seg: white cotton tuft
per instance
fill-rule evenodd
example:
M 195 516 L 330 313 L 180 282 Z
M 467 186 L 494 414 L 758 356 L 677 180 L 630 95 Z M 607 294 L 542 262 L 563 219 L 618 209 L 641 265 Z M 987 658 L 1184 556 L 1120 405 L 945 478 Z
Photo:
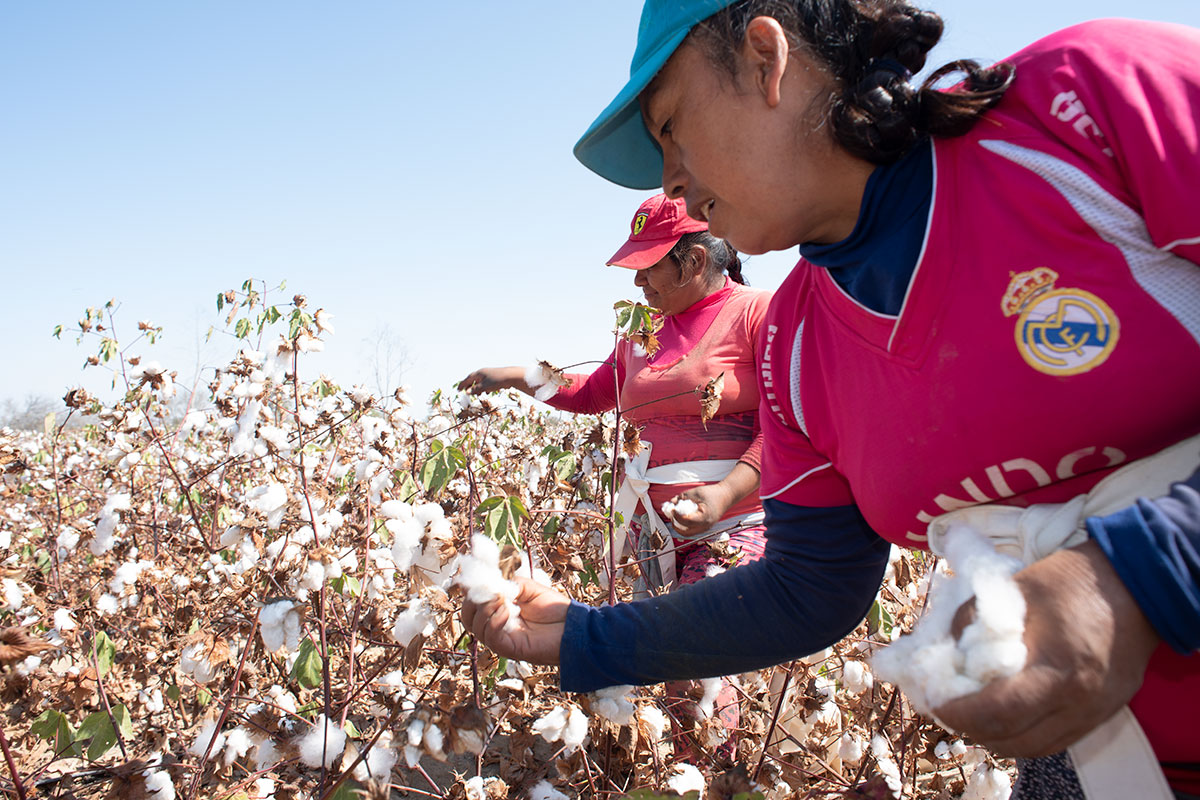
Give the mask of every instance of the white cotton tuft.
M 668 519 L 677 516 L 687 517 L 696 514 L 699 510 L 698 504 L 689 499 L 685 498 L 676 503 L 669 501 L 662 504 L 662 512 Z
M 95 527 L 94 537 L 89 546 L 93 555 L 100 555 L 111 549 L 116 540 L 115 534 L 120 520 L 119 512 L 131 510 L 131 495 L 123 493 L 115 493 L 107 498 Z
M 901 637 L 875 654 L 871 662 L 877 677 L 901 687 L 919 711 L 928 712 L 953 699 L 979 691 L 987 682 L 1015 674 L 1026 665 L 1027 651 L 1023 641 L 1025 610 L 1024 597 L 1012 577 L 1022 567 L 1018 560 L 998 554 L 985 536 L 966 526 L 953 526 L 946 534 L 947 563 L 955 577 L 938 576 L 930 585 L 927 610 L 912 634 Z M 950 630 L 957 608 L 974 595 L 977 615 L 956 642 Z
M 176 794 L 174 785 L 169 773 L 165 770 L 159 769 L 150 769 L 142 773 L 145 780 L 146 796 L 147 800 L 175 800 Z
M 199 758 L 203 758 L 205 751 L 209 750 L 209 760 L 215 758 L 222 748 L 225 741 L 225 735 L 217 731 L 217 725 L 216 720 L 210 720 L 203 725 L 194 742 L 188 749 L 189 753 Z M 213 745 L 209 748 L 210 740 Z
M 498 597 L 503 599 L 510 615 L 505 627 L 508 631 L 515 627 L 520 616 L 519 606 L 512 602 L 518 591 L 517 584 L 504 578 L 499 569 L 499 549 L 497 544 L 485 535 L 475 533 L 472 537 L 472 551 L 460 557 L 458 574 L 454 582 L 466 589 L 468 599 L 475 603 L 486 603 Z
M 566 752 L 570 753 L 579 748 L 587 738 L 587 717 L 574 705 L 563 705 L 555 708 L 534 723 L 532 727 L 533 732 L 541 736 L 548 742 L 562 741 Z
M 245 728 L 238 726 L 229 731 L 225 736 L 224 751 L 224 763 L 227 768 L 240 758 L 242 758 L 254 746 L 251 737 Z
M 365 782 L 370 779 L 388 778 L 398 759 L 398 753 L 394 748 L 392 735 L 390 731 L 384 731 L 362 761 L 354 768 L 353 777 L 360 782 Z
M 599 690 L 591 694 L 592 701 L 591 706 L 594 713 L 599 716 L 609 720 L 618 725 L 628 725 L 633 721 L 635 707 L 628 695 L 635 689 L 631 685 L 622 685 Z
M 536 784 L 530 789 L 529 800 L 570 800 L 570 797 L 557 789 L 545 779 Z
M 345 731 L 320 713 L 308 732 L 299 737 L 296 744 L 302 762 L 309 767 L 316 768 L 323 766 L 328 770 L 344 749 L 346 738 Z
M 970 778 L 960 800 L 1008 800 L 1012 789 L 1011 780 L 1007 774 L 985 763 L 979 765 L 972 773 Z
M 190 676 L 198 684 L 203 685 L 213 681 L 218 671 L 218 667 L 210 663 L 206 657 L 208 650 L 203 642 L 196 642 L 184 648 L 180 655 L 180 670 Z
M 848 764 L 857 764 L 861 759 L 864 752 L 864 746 L 862 740 L 848 731 L 840 737 L 838 752 L 840 758 Z
M 648 703 L 638 706 L 637 717 L 647 736 L 653 741 L 661 741 L 669 727 L 669 721 L 665 713 L 655 703 Z
M 844 688 L 853 693 L 858 694 L 870 689 L 873 684 L 872 674 L 863 662 L 851 660 L 844 663 L 842 675 Z
M 700 683 L 703 689 L 703 694 L 698 703 L 700 711 L 705 718 L 711 717 L 713 713 L 715 703 L 724 685 L 724 679 L 719 678 L 712 678 L 702 679 Z
M 24 603 L 24 593 L 17 581 L 10 578 L 4 578 L 2 582 L 4 598 L 4 608 L 11 612 L 15 612 L 21 609 Z
M 300 620 L 299 614 L 295 609 L 295 603 L 289 600 L 280 600 L 263 607 L 259 615 L 260 633 L 264 647 L 268 653 L 274 653 L 286 646 L 289 655 L 299 648 Z
M 270 778 L 259 778 L 254 781 L 251 800 L 273 800 L 276 788 L 276 784 L 274 780 Z
M 699 796 L 704 797 L 706 790 L 706 783 L 703 775 L 695 765 L 684 763 L 680 763 L 673 766 L 673 773 L 666 783 L 666 788 L 681 795 L 694 791 L 698 792 Z
M 420 597 L 410 600 L 407 608 L 399 613 L 391 629 L 391 635 L 398 644 L 405 647 L 417 636 L 429 637 L 435 630 L 436 619 L 430 607 Z

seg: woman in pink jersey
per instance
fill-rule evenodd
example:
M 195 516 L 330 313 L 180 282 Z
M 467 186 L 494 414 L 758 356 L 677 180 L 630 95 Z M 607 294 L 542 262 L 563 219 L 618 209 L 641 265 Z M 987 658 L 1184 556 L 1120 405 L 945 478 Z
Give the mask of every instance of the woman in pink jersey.
M 757 421 L 759 401 L 756 376 L 758 332 L 771 294 L 744 286 L 737 252 L 708 232 L 706 224 L 687 217 L 684 203 L 659 194 L 643 202 L 631 219 L 629 238 L 607 263 L 634 270 L 634 283 L 643 293 L 646 304 L 662 311 L 663 325 L 657 335 L 661 348 L 651 354 L 625 341 L 591 374 L 569 374 L 569 383 L 545 400 L 553 407 L 577 413 L 598 414 L 615 409 L 619 397 L 624 419 L 640 428 L 642 453 L 625 468 L 650 482 L 647 491 L 636 495 L 629 480 L 624 481 L 616 504 L 626 519 L 627 542 L 640 567 L 639 594 L 694 583 L 734 565 L 758 560 L 764 549 L 764 520 L 757 494 L 762 438 Z M 458 387 L 475 393 L 515 388 L 533 396 L 522 367 L 491 367 L 473 371 Z M 704 424 L 694 389 L 723 374 L 723 388 L 718 414 Z M 716 701 L 724 723 L 731 732 L 738 724 L 736 691 L 728 684 Z M 686 514 L 668 507 L 685 499 L 695 504 Z M 678 698 L 689 688 L 682 684 L 667 687 Z
M 1026 601 L 1026 667 L 934 710 L 940 720 L 1005 754 L 1023 757 L 1015 798 L 1200 797 L 1200 531 L 1200 109 L 1200 30 L 1127 20 L 1089 22 L 1043 39 L 991 69 L 959 62 L 918 86 L 911 80 L 942 33 L 941 18 L 898 0 L 646 0 L 629 82 L 575 147 L 579 160 L 613 182 L 640 189 L 657 184 L 744 253 L 799 247 L 803 258 L 776 294 L 763 327 L 760 375 L 764 437 L 761 493 L 769 527 L 764 559 L 664 598 L 603 609 L 579 608 L 545 587 L 522 586 L 520 631 L 507 635 L 503 607 L 465 605 L 464 620 L 493 650 L 560 665 L 560 683 L 570 690 L 759 667 L 818 650 L 853 629 L 871 602 L 891 546 L 924 547 L 948 519 L 970 519 L 988 535 L 1066 519 L 1062 549 L 1031 555 L 1015 578 Z M 723 619 L 736 636 L 693 623 L 699 609 Z M 933 85 L 948 71 L 964 77 L 951 91 Z M 1095 741 L 1119 719 L 1119 735 Z

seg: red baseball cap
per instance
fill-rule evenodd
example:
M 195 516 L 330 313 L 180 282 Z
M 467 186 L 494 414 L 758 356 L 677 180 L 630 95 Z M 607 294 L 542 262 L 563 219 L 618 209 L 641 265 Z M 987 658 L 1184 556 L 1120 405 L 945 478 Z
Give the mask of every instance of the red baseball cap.
M 690 218 L 686 212 L 684 199 L 670 200 L 663 194 L 658 194 L 641 203 L 631 222 L 631 233 L 627 241 L 611 258 L 606 264 L 634 269 L 642 269 L 652 266 L 666 256 L 684 234 L 707 230 L 707 223 Z

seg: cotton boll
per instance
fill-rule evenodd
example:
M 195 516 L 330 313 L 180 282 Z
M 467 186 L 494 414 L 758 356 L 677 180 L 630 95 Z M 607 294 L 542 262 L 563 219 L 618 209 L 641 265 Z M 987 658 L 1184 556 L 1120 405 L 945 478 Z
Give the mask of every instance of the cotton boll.
M 848 731 L 841 736 L 839 741 L 838 754 L 842 761 L 848 764 L 857 764 L 862 757 L 864 748 L 862 740 Z
M 722 689 L 724 684 L 722 678 L 709 678 L 699 681 L 703 689 L 703 694 L 701 698 L 698 702 L 701 714 L 706 718 L 711 717 L 713 713 L 715 702 Z
M 681 763 L 673 766 L 673 773 L 666 783 L 666 788 L 681 795 L 685 794 L 691 791 L 696 791 L 700 797 L 704 797 L 706 790 L 706 782 L 702 773 L 693 764 Z
M 5 609 L 11 612 L 16 612 L 24 605 L 24 594 L 20 586 L 16 580 L 9 578 L 4 578 L 2 581 Z
M 370 779 L 388 778 L 398 759 L 398 754 L 393 745 L 393 738 L 390 731 L 384 731 L 363 760 L 354 768 L 353 777 L 361 782 L 365 782 Z
M 650 740 L 656 742 L 662 740 L 669 727 L 669 721 L 665 713 L 655 703 L 646 703 L 638 706 L 637 717 L 640 725 Z
M 175 788 L 169 773 L 165 770 L 157 769 L 150 769 L 142 773 L 145 780 L 146 796 L 147 800 L 175 800 L 176 796 Z
M 400 612 L 395 621 L 390 633 L 397 643 L 405 647 L 417 636 L 429 637 L 434 632 L 436 619 L 430 607 L 420 598 L 416 598 L 409 601 L 408 608 Z
M 848 661 L 844 664 L 842 673 L 843 685 L 848 691 L 858 694 L 870 689 L 873 684 L 873 676 L 864 663 L 857 661 Z
M 105 593 L 98 598 L 95 603 L 95 608 L 97 612 L 103 616 L 109 615 L 115 613 L 119 608 L 118 598 L 111 594 Z
M 270 778 L 259 778 L 254 781 L 251 797 L 251 800 L 273 800 L 276 788 L 276 784 L 274 780 Z
M 209 760 L 215 758 L 225 743 L 225 735 L 217 730 L 216 720 L 210 720 L 203 725 L 193 743 L 188 749 L 189 753 L 199 758 L 203 758 L 205 751 L 209 750 Z M 211 750 L 209 746 L 211 741 Z
M 259 615 L 260 634 L 264 647 L 269 653 L 273 653 L 286 646 L 289 653 L 297 651 L 299 644 L 300 622 L 299 614 L 295 609 L 295 603 L 289 600 L 280 600 L 263 607 Z
M 247 730 L 239 726 L 229 731 L 225 736 L 224 751 L 224 765 L 228 767 L 246 754 L 254 744 Z
M 208 652 L 204 642 L 196 642 L 184 648 L 180 656 L 180 670 L 190 676 L 198 684 L 203 685 L 213 681 L 219 669 L 208 662 L 206 656 Z
M 573 752 L 581 746 L 587 738 L 588 726 L 588 720 L 581 710 L 576 707 L 572 706 L 567 720 L 567 724 L 563 731 L 562 740 L 567 752 Z
M 426 752 L 433 757 L 441 761 L 446 761 L 446 756 L 444 749 L 444 733 L 440 727 L 434 723 L 430 722 L 425 728 L 422 742 Z
M 546 780 L 542 780 L 530 789 L 529 800 L 570 800 L 570 797 L 557 789 Z
M 411 518 L 406 520 L 395 518 L 386 520 L 384 527 L 392 534 L 393 540 L 391 555 L 395 568 L 406 573 L 411 567 L 422 545 L 425 531 L 424 524 Z
M 345 731 L 320 713 L 308 732 L 299 737 L 296 744 L 302 762 L 309 767 L 316 768 L 323 766 L 328 770 L 344 749 L 346 738 Z
M 532 726 L 532 731 L 541 736 L 548 742 L 558 741 L 562 736 L 568 717 L 568 709 L 564 706 L 557 706 L 545 715 L 534 722 Z
M 1012 790 L 1011 780 L 1005 772 L 993 768 L 985 763 L 978 766 L 972 773 L 960 800 L 1008 800 Z
M 626 725 L 633 721 L 635 707 L 627 695 L 635 689 L 631 686 L 623 685 L 599 690 L 590 695 L 593 699 L 592 706 L 594 714 L 609 720 L 618 725 Z

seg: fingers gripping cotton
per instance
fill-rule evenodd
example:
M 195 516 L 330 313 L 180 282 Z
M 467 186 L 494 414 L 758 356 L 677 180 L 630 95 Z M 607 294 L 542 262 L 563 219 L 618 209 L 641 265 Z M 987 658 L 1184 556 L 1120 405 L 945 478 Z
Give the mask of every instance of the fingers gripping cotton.
M 954 577 L 938 576 L 930 587 L 929 608 L 912 633 L 901 638 L 875 655 L 871 664 L 877 676 L 902 688 L 917 709 L 927 712 L 951 700 L 980 690 L 987 682 L 1019 672 L 1026 664 L 1027 652 L 1023 639 L 1026 606 L 1022 594 L 1013 577 L 1022 565 L 1018 560 L 996 553 L 987 537 L 966 526 L 955 526 L 946 535 L 947 560 Z M 957 608 L 974 596 L 976 619 L 964 629 L 956 642 L 950 630 Z
M 459 565 L 459 572 L 455 582 L 466 590 L 468 599 L 475 603 L 486 603 L 498 597 L 503 599 L 509 613 L 509 618 L 504 630 L 514 630 L 520 618 L 520 608 L 513 602 L 519 589 L 515 582 L 505 579 L 499 569 L 499 546 L 485 535 L 475 533 L 472 537 L 472 552 L 461 557 Z

